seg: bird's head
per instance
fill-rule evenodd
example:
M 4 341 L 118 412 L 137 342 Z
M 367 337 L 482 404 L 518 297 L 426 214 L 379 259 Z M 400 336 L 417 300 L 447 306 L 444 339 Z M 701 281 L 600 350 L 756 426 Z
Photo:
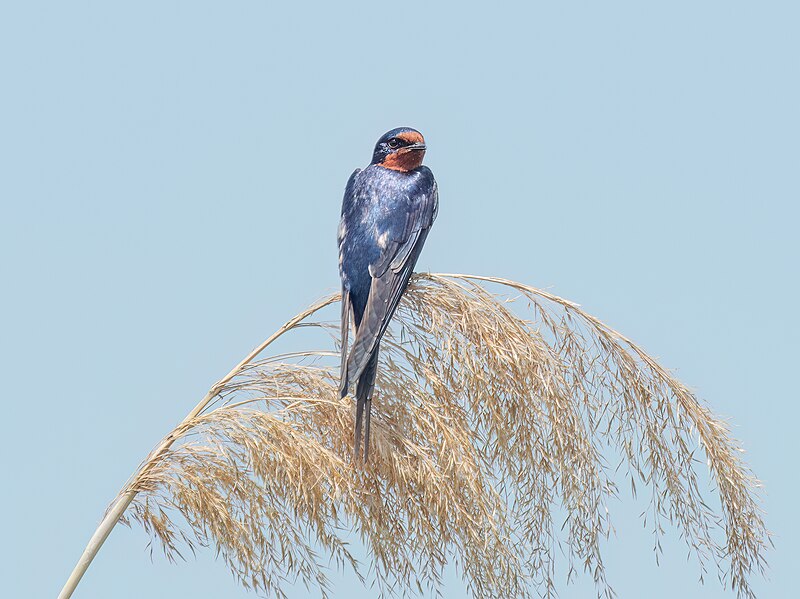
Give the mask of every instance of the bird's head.
M 400 127 L 392 130 L 383 135 L 378 141 L 375 147 L 371 164 L 376 164 L 386 168 L 402 172 L 408 172 L 421 166 L 425 154 L 426 146 L 422 134 L 414 129 L 406 127 Z

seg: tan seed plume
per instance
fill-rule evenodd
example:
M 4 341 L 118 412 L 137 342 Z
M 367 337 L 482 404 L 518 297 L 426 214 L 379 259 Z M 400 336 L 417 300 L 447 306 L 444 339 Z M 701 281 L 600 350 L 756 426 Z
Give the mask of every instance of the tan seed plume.
M 60 597 L 67 599 L 118 518 L 138 522 L 156 539 L 171 560 L 183 549 L 213 545 L 241 585 L 281 598 L 285 581 L 300 580 L 328 595 L 326 572 L 330 559 L 374 583 L 382 595 L 430 594 L 440 587 L 444 565 L 454 561 L 474 597 L 519 597 L 556 594 L 555 560 L 565 553 L 569 572 L 584 571 L 594 578 L 599 595 L 612 596 L 599 548 L 610 532 L 608 504 L 622 478 L 648 490 L 656 543 L 666 521 L 675 525 L 704 570 L 711 563 L 740 597 L 751 597 L 750 577 L 763 571 L 769 538 L 756 497 L 759 484 L 741 460 L 741 451 L 726 427 L 685 387 L 632 342 L 570 302 L 540 290 L 503 279 L 465 275 L 416 274 L 384 341 L 374 402 L 373 449 L 369 464 L 354 466 L 350 460 L 354 406 L 337 397 L 336 347 L 265 357 L 264 350 L 278 338 L 312 324 L 324 328 L 336 343 L 336 326 L 308 319 L 338 299 L 327 298 L 290 321 L 229 373 L 143 463 L 117 498 Z M 367 574 L 349 550 L 350 530 L 355 530 L 368 548 L 371 563 Z M 700 454 L 705 454 L 717 495 L 704 489 Z M 554 509 L 568 518 L 554 522 Z

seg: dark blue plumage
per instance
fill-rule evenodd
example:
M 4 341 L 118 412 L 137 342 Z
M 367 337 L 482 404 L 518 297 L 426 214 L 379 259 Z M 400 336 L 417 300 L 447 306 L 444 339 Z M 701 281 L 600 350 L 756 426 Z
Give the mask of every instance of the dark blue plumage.
M 380 341 L 405 289 L 437 211 L 438 199 L 436 183 L 431 170 L 421 164 L 426 148 L 421 133 L 409 128 L 399 128 L 388 132 L 377 141 L 371 164 L 363 170 L 356 170 L 349 179 L 344 196 L 339 232 L 339 260 L 342 285 L 342 348 L 341 393 L 343 398 L 347 394 L 351 383 L 356 383 L 356 411 L 355 456 L 359 454 L 362 422 L 364 418 L 364 460 L 368 455 L 371 397 L 375 379 Z M 354 322 L 355 338 L 348 353 L 348 342 L 350 316 Z

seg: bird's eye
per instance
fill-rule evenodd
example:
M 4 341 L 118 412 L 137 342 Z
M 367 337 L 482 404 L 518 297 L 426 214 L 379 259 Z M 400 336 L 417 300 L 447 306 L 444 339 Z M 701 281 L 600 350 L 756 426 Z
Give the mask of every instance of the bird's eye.
M 397 138 L 393 138 L 388 141 L 389 148 L 396 149 L 400 144 L 399 140 Z

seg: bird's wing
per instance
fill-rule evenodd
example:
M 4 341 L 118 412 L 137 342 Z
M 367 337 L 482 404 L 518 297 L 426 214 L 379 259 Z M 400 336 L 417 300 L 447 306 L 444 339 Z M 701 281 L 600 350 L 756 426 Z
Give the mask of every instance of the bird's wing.
M 348 334 L 349 330 L 351 309 L 349 293 L 343 284 L 342 290 L 341 305 L 341 360 L 340 393 L 342 397 L 346 396 L 348 384 L 347 369 L 348 347 Z M 362 170 L 357 168 L 351 175 L 347 183 L 345 190 L 341 219 L 338 232 L 339 264 L 340 275 L 343 279 L 343 257 L 346 229 L 344 224 L 345 214 L 349 207 L 348 203 L 352 200 L 356 177 Z
M 404 225 L 386 230 L 385 246 L 378 260 L 369 266 L 369 270 L 372 277 L 369 298 L 349 356 L 347 369 L 351 380 L 357 379 L 366 366 L 372 353 L 383 335 L 406 287 L 438 209 L 438 195 L 435 182 L 430 176 L 430 182 L 421 188 L 410 201 Z
M 344 248 L 346 233 L 345 219 L 346 213 L 350 210 L 354 195 L 354 191 L 356 184 L 357 175 L 361 172 L 361 169 L 355 169 L 348 180 L 345 190 L 337 238 L 339 254 L 339 263 L 340 277 L 343 277 L 342 267 L 344 255 Z

